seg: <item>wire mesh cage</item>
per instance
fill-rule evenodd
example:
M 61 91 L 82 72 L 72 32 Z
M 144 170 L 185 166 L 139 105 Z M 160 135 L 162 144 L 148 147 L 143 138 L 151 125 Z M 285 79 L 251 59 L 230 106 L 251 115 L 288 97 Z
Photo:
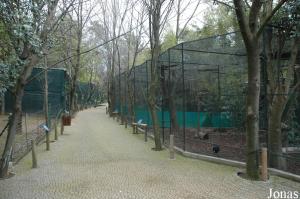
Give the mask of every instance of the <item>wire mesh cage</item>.
M 168 145 L 170 133 L 174 135 L 176 148 L 186 151 L 240 161 L 246 161 L 246 103 L 248 79 L 247 68 L 247 55 L 240 31 L 182 43 L 171 48 L 160 54 L 158 64 L 159 88 L 156 95 L 156 113 L 159 119 L 161 137 L 164 144 Z M 271 56 L 267 54 L 265 37 L 262 38 L 261 67 L 261 75 L 260 88 L 261 92 L 259 109 L 260 119 L 259 143 L 263 146 L 269 146 L 270 127 L 270 96 L 281 95 L 290 99 L 283 114 L 282 126 L 282 152 L 276 154 L 271 149 L 268 156 L 281 156 L 285 166 L 279 168 L 299 175 L 300 171 L 299 116 L 299 91 L 294 91 L 292 97 L 290 92 L 272 93 L 269 88 L 270 76 L 268 69 L 267 58 L 272 62 L 274 76 L 277 80 L 276 84 L 286 80 L 287 69 L 291 55 L 291 38 L 286 38 L 285 45 L 279 45 L 281 40 L 275 35 L 272 50 L 274 54 Z M 128 108 L 125 116 L 136 121 L 141 120 L 149 125 L 151 134 L 152 123 L 149 108 L 148 100 L 151 81 L 151 59 L 129 71 L 127 85 L 126 92 L 120 92 L 120 96 L 124 97 Z M 119 84 L 123 85 L 126 78 L 122 78 Z

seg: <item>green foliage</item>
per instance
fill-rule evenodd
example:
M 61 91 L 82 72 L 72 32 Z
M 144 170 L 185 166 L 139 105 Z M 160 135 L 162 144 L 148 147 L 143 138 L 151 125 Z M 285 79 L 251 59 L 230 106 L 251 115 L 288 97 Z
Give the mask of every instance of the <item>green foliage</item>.
M 162 52 L 176 45 L 176 37 L 175 33 L 171 30 L 169 31 L 168 31 L 164 37 L 163 41 L 161 45 L 161 50 Z
M 233 10 L 227 7 L 222 5 L 217 5 L 219 6 L 210 7 L 206 12 L 204 16 L 205 25 L 200 29 L 200 36 L 203 37 L 228 33 L 228 32 L 232 32 L 238 30 L 238 25 L 236 19 L 235 14 Z
M 151 52 L 149 48 L 147 48 L 140 53 L 138 55 L 136 59 L 136 63 L 135 65 L 137 66 L 143 63 L 151 58 Z
M 40 39 L 41 24 L 45 21 L 46 10 L 42 8 L 47 4 L 47 0 L 43 0 L 39 1 L 10 1 L 0 2 L 0 45 L 1 43 L 0 52 L 0 72 L 1 76 L 0 81 L 0 93 L 5 92 L 9 87 L 13 87 L 24 65 L 27 64 L 28 53 L 33 53 L 41 55 L 42 49 L 41 50 L 42 43 Z

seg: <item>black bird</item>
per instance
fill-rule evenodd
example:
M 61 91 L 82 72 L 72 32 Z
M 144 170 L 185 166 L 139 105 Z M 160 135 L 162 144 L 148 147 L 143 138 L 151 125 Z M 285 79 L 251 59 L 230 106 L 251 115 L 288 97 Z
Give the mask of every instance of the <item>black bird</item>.
M 218 154 L 217 153 L 221 150 L 220 149 L 219 145 L 216 145 L 214 144 L 212 149 L 214 153 Z

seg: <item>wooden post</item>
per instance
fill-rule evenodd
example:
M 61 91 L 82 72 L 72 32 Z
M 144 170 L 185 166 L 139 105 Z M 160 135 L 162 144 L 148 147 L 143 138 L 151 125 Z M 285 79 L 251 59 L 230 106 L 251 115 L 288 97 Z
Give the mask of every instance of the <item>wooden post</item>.
M 57 124 L 57 120 L 55 118 L 55 140 L 58 140 L 58 135 Z
M 122 113 L 121 115 L 121 124 L 119 125 L 124 125 L 124 117 Z
M 127 128 L 127 117 L 125 117 L 125 128 Z
M 48 131 L 46 131 L 46 150 L 49 151 L 50 149 L 50 132 Z
M 133 130 L 133 134 L 135 134 L 135 125 L 132 125 Z
M 106 114 L 108 114 L 108 109 L 106 105 Z
M 32 168 L 37 168 L 37 161 L 35 149 L 35 144 L 33 140 L 31 140 L 32 152 Z
M 174 154 L 174 136 L 172 133 L 170 136 L 169 150 L 170 152 L 170 159 L 175 159 Z
M 268 179 L 268 167 L 267 163 L 268 161 L 267 152 L 267 148 L 262 148 L 261 151 L 261 178 L 263 181 L 267 181 Z
M 1 114 L 3 114 L 4 116 L 5 112 L 5 94 L 2 95 L 1 106 Z
M 148 138 L 147 134 L 148 130 L 148 127 L 145 127 L 145 142 L 147 142 L 147 138 Z
M 63 119 L 61 117 L 61 130 L 60 128 L 61 132 L 61 135 L 63 135 L 64 128 Z

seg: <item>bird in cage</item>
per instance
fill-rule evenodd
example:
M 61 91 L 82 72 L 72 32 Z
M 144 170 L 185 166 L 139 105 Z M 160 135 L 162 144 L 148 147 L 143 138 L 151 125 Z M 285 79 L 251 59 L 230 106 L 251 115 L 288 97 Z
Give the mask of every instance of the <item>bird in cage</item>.
M 212 149 L 214 153 L 218 154 L 217 153 L 220 151 L 220 146 L 215 144 L 214 144 Z

